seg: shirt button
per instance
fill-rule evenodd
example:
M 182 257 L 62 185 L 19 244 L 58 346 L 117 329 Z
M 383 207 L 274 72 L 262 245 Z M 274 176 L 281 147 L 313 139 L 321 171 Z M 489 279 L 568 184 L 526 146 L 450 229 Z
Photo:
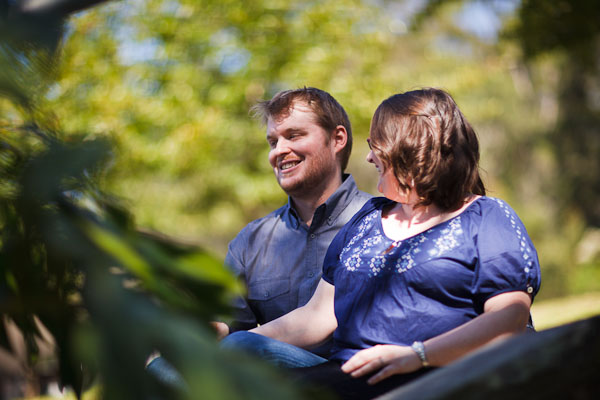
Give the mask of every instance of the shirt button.
M 269 292 L 268 291 L 264 293 L 264 297 L 267 298 L 269 297 Z
M 527 288 L 527 293 L 529 293 L 529 294 L 533 293 L 533 287 L 529 286 Z
M 313 239 L 317 236 L 313 233 L 313 234 L 310 235 L 310 238 Z
M 309 272 L 308 276 L 311 278 L 315 275 L 314 274 L 313 272 Z

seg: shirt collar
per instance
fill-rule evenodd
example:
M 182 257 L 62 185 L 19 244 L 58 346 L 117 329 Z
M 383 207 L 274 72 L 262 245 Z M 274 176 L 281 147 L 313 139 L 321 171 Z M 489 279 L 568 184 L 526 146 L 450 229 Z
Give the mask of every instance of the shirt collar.
M 313 231 L 325 224 L 332 225 L 336 220 L 339 215 L 347 206 L 358 192 L 358 188 L 354 179 L 350 174 L 344 174 L 342 178 L 343 182 L 331 196 L 327 199 L 325 203 L 320 205 L 315 211 L 311 225 L 309 230 Z M 286 217 L 296 230 L 302 224 L 296 211 L 293 206 L 291 197 L 288 197 L 288 201 L 286 213 Z

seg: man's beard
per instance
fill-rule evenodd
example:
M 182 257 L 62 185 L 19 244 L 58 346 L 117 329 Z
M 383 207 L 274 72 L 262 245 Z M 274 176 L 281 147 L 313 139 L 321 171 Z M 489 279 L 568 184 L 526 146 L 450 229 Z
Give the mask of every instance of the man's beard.
M 320 197 L 325 188 L 328 186 L 329 180 L 334 178 L 336 171 L 336 167 L 335 160 L 331 160 L 324 157 L 320 157 L 304 168 L 303 175 L 297 179 L 289 179 L 289 182 L 278 182 L 286 194 L 292 197 L 297 197 L 302 198 L 316 196 Z

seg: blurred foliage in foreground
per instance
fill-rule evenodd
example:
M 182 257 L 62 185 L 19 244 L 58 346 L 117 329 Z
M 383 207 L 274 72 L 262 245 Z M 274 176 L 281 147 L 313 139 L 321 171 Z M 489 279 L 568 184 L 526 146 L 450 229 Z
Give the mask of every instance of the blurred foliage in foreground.
M 263 215 L 286 202 L 269 169 L 263 128 L 248 115 L 248 108 L 258 100 L 272 96 L 277 90 L 302 86 L 316 86 L 331 92 L 346 108 L 354 125 L 355 145 L 349 168 L 361 188 L 376 194 L 374 169 L 365 167 L 366 137 L 372 112 L 382 100 L 393 93 L 421 86 L 440 86 L 450 91 L 478 132 L 482 145 L 482 163 L 491 195 L 507 199 L 523 219 L 540 253 L 544 277 L 540 298 L 600 289 L 600 128 L 600 86 L 597 0 L 544 1 L 532 0 L 381 1 L 351 0 L 320 1 L 146 0 L 109 3 L 78 15 L 68 22 L 59 77 L 43 96 L 67 135 L 88 132 L 88 137 L 109 137 L 116 147 L 110 168 L 101 181 L 102 187 L 128 200 L 137 221 L 144 226 L 205 244 L 223 256 L 228 241 L 249 221 Z
M 57 9 L 35 13 L 36 8 L 20 8 L 21 2 L 1 2 L 2 29 L 0 33 L 0 103 L 0 301 L 0 398 L 13 398 L 20 395 L 30 396 L 45 390 L 48 383 L 57 379 L 60 387 L 70 388 L 79 396 L 88 385 L 99 383 L 101 399 L 205 398 L 210 399 L 252 398 L 297 398 L 295 393 L 274 371 L 241 356 L 219 352 L 214 334 L 206 323 L 220 313 L 226 314 L 231 296 L 241 293 L 237 283 L 222 266 L 221 261 L 202 249 L 185 245 L 136 229 L 131 215 L 118 201 L 99 190 L 96 182 L 112 155 L 108 139 L 72 134 L 67 140 L 61 139 L 57 121 L 40 100 L 48 87 L 54 84 L 65 15 L 73 9 Z M 187 390 L 176 391 L 157 382 L 144 369 L 146 359 L 157 349 L 176 366 L 188 384 Z M 74 5 L 88 5 L 95 2 L 74 1 Z M 70 3 L 58 1 L 57 6 Z M 42 7 L 54 4 L 46 1 Z

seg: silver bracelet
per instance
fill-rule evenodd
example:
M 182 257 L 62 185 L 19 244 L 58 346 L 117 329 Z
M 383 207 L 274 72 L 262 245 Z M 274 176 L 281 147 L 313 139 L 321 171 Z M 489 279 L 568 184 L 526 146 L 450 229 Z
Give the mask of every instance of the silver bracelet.
M 411 347 L 415 352 L 421 361 L 422 366 L 425 367 L 429 366 L 429 363 L 426 356 L 425 349 L 423 342 L 419 341 L 415 341 L 411 346 Z

